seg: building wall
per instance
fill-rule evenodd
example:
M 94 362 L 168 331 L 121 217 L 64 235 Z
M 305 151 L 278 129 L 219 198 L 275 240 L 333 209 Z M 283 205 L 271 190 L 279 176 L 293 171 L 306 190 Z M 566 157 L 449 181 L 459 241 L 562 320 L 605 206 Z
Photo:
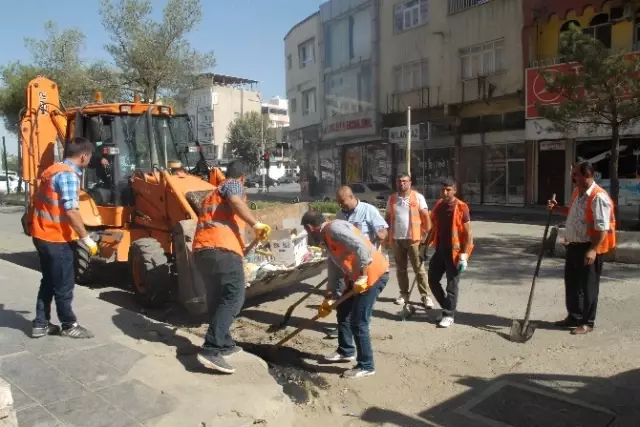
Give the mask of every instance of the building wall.
M 229 125 L 238 117 L 251 112 L 261 113 L 261 104 L 258 92 L 246 90 L 228 86 L 214 86 L 214 93 L 217 93 L 217 103 L 214 107 L 214 122 L 213 126 L 215 143 L 218 150 L 218 158 L 222 158 L 224 145 L 227 143 Z
M 318 37 L 319 25 L 319 13 L 316 12 L 292 28 L 284 39 L 285 49 L 286 90 L 289 103 L 290 130 L 295 130 L 319 124 L 321 119 L 320 114 L 319 86 L 320 68 Z M 313 39 L 314 53 L 314 61 L 301 68 L 300 63 L 300 45 Z M 314 89 L 316 90 L 315 108 L 307 114 L 303 114 L 302 103 L 302 92 Z

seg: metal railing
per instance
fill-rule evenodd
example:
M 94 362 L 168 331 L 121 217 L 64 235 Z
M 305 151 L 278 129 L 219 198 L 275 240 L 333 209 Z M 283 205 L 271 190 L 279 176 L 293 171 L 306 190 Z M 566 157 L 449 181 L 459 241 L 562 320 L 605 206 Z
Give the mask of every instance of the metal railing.
M 478 6 L 488 3 L 493 0 L 449 0 L 448 11 L 450 15 Z

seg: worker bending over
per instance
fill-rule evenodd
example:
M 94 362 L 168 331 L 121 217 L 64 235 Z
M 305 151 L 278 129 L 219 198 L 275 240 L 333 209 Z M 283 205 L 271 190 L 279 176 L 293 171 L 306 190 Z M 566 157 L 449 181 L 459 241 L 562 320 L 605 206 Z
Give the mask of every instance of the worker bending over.
M 434 304 L 429 294 L 427 283 L 427 276 L 420 259 L 420 243 L 425 240 L 430 229 L 431 225 L 427 203 L 423 195 L 412 189 L 411 177 L 405 173 L 400 173 L 397 180 L 397 192 L 390 197 L 387 205 L 385 218 L 389 226 L 388 240 L 392 248 L 396 264 L 396 272 L 401 295 L 396 299 L 395 304 L 402 305 L 408 303 L 409 292 L 408 261 L 410 262 L 418 282 L 418 287 L 423 305 L 427 310 L 433 308 Z
M 32 324 L 32 337 L 36 338 L 55 334 L 73 338 L 91 338 L 93 334 L 78 324 L 77 319 L 72 309 L 73 292 L 75 283 L 74 258 L 74 246 L 79 239 L 87 248 L 91 257 L 98 253 L 98 246 L 85 229 L 79 209 L 80 176 L 90 163 L 94 148 L 90 141 L 81 137 L 75 137 L 65 147 L 65 158 L 62 162 L 53 164 L 43 172 L 36 196 L 30 232 L 40 260 L 42 277 L 37 299 L 36 316 Z M 54 297 L 58 317 L 62 327 L 51 323 L 51 304 Z
M 346 283 L 345 292 L 354 291 L 355 295 L 342 302 L 337 308 L 339 345 L 336 353 L 326 357 L 329 362 L 345 362 L 357 360 L 357 366 L 343 373 L 344 378 L 358 378 L 376 374 L 369 328 L 370 319 L 377 297 L 384 288 L 388 280 L 388 261 L 355 226 L 344 220 L 326 221 L 322 213 L 317 211 L 309 211 L 303 216 L 301 224 L 316 240 L 326 245 L 328 254 L 328 269 L 339 267 Z M 325 298 L 319 309 L 319 316 L 326 317 L 331 313 L 330 298 Z
M 447 179 L 442 182 L 442 197 L 435 205 L 431 213 L 433 228 L 432 237 L 429 243 L 435 246 L 435 251 L 429 263 L 428 279 L 431 290 L 443 311 L 438 325 L 443 328 L 450 327 L 454 322 L 454 316 L 459 296 L 459 286 L 460 274 L 466 270 L 469 257 L 473 249 L 473 241 L 469 209 L 467 205 L 456 197 L 456 186 L 453 180 Z M 446 275 L 447 284 L 445 290 L 440 283 L 442 276 Z
M 236 370 L 224 360 L 242 351 L 235 343 L 230 334 L 230 327 L 243 306 L 245 297 L 245 278 L 243 260 L 245 249 L 243 235 L 246 223 L 252 226 L 258 239 L 263 240 L 268 237 L 269 227 L 257 221 L 253 216 L 245 201 L 244 192 L 245 168 L 241 161 L 232 161 L 227 168 L 225 180 L 203 201 L 195 235 L 193 247 L 197 267 L 204 280 L 207 293 L 207 304 L 210 321 L 202 350 L 197 357 L 202 364 L 210 368 L 226 373 L 232 373 Z

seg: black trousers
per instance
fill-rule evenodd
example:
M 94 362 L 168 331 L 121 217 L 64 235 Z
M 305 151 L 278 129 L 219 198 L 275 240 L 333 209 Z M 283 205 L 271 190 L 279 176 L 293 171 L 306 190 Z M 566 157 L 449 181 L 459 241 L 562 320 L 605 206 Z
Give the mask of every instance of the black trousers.
M 443 310 L 443 315 L 453 317 L 456 311 L 459 295 L 459 285 L 460 275 L 453 260 L 451 249 L 443 248 L 437 248 L 429 262 L 428 280 L 430 288 L 434 296 Z M 446 288 L 444 289 L 440 282 L 443 276 L 446 276 Z
M 584 260 L 586 253 L 589 249 L 591 243 L 572 243 L 567 246 L 565 261 L 565 299 L 568 315 L 582 325 L 594 326 L 595 322 L 598 301 L 600 280 L 603 266 L 603 260 L 602 255 L 597 255 L 594 263 L 590 265 L 585 265 Z
M 208 312 L 210 320 L 209 327 L 205 337 L 204 350 L 217 355 L 234 346 L 235 343 L 230 334 L 230 329 L 235 319 L 240 312 L 245 300 L 245 280 L 243 260 L 239 255 L 230 251 L 218 249 L 206 249 L 195 252 L 195 258 L 196 264 L 205 282 L 207 295 Z

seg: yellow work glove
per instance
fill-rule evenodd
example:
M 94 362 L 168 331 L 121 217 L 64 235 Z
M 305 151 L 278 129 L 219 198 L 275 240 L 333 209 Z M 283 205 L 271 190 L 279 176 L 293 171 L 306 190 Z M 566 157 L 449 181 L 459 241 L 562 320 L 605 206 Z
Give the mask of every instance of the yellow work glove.
M 81 239 L 82 243 L 87 247 L 90 256 L 95 256 L 97 255 L 99 250 L 98 247 L 97 243 L 88 235 Z
M 331 305 L 331 301 L 328 299 L 324 299 L 318 310 L 318 315 L 320 318 L 324 318 L 328 316 L 332 311 Z
M 256 236 L 258 240 L 262 241 L 267 240 L 271 232 L 271 229 L 269 225 L 261 223 L 262 222 L 257 222 L 253 227 Z
M 368 278 L 365 274 L 364 276 L 360 276 L 354 283 L 353 285 L 353 289 L 356 293 L 360 294 L 366 292 L 369 288 L 368 282 Z

